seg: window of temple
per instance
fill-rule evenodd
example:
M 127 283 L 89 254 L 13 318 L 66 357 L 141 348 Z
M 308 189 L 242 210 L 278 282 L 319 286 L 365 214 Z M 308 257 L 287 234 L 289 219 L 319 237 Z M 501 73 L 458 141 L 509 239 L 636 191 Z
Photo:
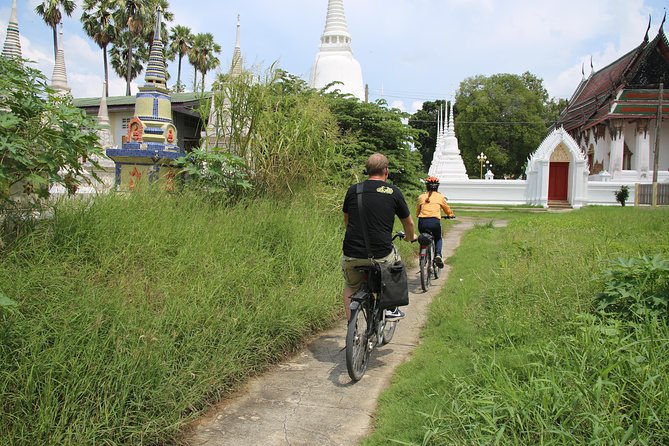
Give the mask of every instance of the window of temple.
M 591 143 L 590 145 L 587 153 L 588 167 L 589 171 L 593 173 L 594 163 L 594 158 L 595 152 L 594 147 Z
M 129 118 L 122 118 L 122 129 L 126 130 L 128 129 L 128 125 L 132 117 L 127 117 Z

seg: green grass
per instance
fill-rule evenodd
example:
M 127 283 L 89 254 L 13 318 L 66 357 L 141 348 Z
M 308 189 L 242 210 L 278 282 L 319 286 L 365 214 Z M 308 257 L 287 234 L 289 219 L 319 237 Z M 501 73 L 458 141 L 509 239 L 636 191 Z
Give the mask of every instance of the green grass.
M 650 318 L 640 325 L 594 315 L 594 296 L 603 289 L 601 274 L 615 258 L 659 253 L 669 255 L 669 210 L 602 207 L 557 214 L 508 214 L 509 227 L 496 229 L 484 222 L 468 232 L 455 255 L 449 261 L 453 268 L 443 289 L 432 305 L 422 341 L 411 361 L 401 366 L 391 388 L 381 396 L 375 431 L 363 444 L 462 445 L 495 444 L 663 444 L 669 443 L 669 400 L 665 397 L 669 384 L 669 331 L 666 320 Z
M 317 199 L 301 197 L 291 202 L 254 199 L 232 207 L 215 207 L 194 197 L 134 195 L 101 197 L 92 202 L 72 201 L 58 205 L 53 219 L 41 222 L 37 229 L 0 253 L 0 292 L 19 305 L 0 315 L 0 445 L 118 445 L 163 444 L 178 440 L 179 429 L 206 407 L 295 348 L 309 335 L 327 327 L 342 316 L 340 263 L 342 224 L 340 212 L 322 210 Z

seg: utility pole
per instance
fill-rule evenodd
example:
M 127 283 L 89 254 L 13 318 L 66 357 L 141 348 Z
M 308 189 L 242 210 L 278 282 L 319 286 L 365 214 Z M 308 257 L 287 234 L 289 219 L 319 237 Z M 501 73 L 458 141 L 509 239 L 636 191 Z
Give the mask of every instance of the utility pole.
M 657 207 L 658 183 L 659 156 L 661 123 L 663 115 L 663 83 L 660 83 L 659 88 L 658 106 L 657 110 L 655 134 L 654 155 L 654 161 L 651 206 Z

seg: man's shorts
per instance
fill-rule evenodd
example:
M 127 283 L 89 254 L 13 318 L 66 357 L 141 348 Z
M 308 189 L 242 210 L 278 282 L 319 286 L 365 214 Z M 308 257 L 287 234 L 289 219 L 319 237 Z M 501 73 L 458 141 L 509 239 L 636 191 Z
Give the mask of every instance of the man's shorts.
M 357 267 L 371 265 L 371 260 L 367 258 L 364 259 L 342 256 L 342 271 L 345 282 L 345 286 L 354 290 L 355 291 L 360 287 L 364 278 L 363 274 L 356 270 Z M 388 256 L 374 260 L 378 263 L 394 263 L 397 261 L 401 260 L 399 253 L 394 249 Z

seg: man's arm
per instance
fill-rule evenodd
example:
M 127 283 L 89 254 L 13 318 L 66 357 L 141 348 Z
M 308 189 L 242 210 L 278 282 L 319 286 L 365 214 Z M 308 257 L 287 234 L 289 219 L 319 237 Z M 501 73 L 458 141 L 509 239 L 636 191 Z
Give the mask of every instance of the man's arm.
M 400 220 L 403 226 L 406 235 L 405 240 L 411 242 L 417 239 L 417 235 L 415 234 L 415 230 L 413 221 L 411 215 Z
M 349 217 L 348 213 L 344 212 L 344 224 L 346 228 L 348 225 Z

